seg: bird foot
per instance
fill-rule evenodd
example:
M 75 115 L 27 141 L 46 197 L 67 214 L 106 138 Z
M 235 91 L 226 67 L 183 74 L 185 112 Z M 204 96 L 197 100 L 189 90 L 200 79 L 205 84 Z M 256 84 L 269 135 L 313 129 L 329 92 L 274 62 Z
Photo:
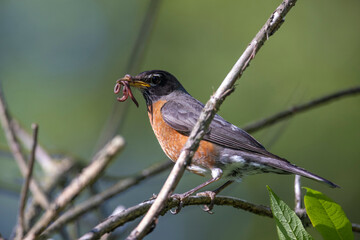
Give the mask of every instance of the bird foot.
M 206 212 L 210 214 L 213 214 L 212 210 L 214 206 L 214 202 L 216 194 L 215 192 L 211 191 L 205 191 L 203 192 L 197 193 L 197 196 L 203 196 L 208 197 L 212 200 L 211 201 L 209 205 L 204 205 L 202 209 Z
M 176 210 L 170 210 L 170 212 L 174 215 L 178 214 L 181 210 L 184 204 L 184 201 L 189 195 L 185 193 L 181 194 L 175 194 L 171 195 L 171 198 L 174 198 L 178 200 L 179 201 L 179 205 L 174 209 Z

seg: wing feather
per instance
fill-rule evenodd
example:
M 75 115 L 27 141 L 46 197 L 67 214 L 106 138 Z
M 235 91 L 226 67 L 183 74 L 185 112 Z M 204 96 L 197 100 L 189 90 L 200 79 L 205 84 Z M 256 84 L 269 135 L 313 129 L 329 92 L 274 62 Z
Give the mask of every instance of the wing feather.
M 268 152 L 262 145 L 246 132 L 225 120 L 220 116 L 216 114 L 208 130 L 203 139 L 221 146 L 237 150 L 247 151 L 269 157 L 283 160 L 283 159 Z M 161 110 L 162 115 L 165 122 L 180 133 L 184 135 L 188 136 L 193 128 L 204 106 L 202 103 L 194 99 L 189 95 L 182 97 L 181 101 L 169 101 L 165 103 Z

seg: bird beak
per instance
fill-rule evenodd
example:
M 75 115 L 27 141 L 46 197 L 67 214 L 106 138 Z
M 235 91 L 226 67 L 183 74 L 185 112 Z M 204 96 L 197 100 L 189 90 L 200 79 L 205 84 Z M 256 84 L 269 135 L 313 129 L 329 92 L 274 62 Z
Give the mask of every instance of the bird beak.
M 122 78 L 117 80 L 117 83 L 120 83 L 121 81 L 125 81 L 129 83 L 129 85 L 137 88 L 143 88 L 150 87 L 150 84 L 147 83 L 141 80 L 136 78 L 137 77 L 132 77 L 131 75 L 127 74 Z

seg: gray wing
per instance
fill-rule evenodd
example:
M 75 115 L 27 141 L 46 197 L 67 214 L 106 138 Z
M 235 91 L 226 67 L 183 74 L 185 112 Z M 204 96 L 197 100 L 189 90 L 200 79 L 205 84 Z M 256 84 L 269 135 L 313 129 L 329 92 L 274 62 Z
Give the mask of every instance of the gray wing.
M 223 118 L 216 114 L 210 125 L 208 130 L 203 139 L 221 146 L 237 150 L 247 151 L 278 159 L 281 158 L 268 152 L 263 146 L 247 133 L 241 129 L 223 119 Z M 169 101 L 165 103 L 161 110 L 162 115 L 165 122 L 180 133 L 189 137 L 189 135 L 199 117 L 200 113 L 204 106 L 202 103 L 193 98 L 189 95 L 185 96 L 179 101 Z

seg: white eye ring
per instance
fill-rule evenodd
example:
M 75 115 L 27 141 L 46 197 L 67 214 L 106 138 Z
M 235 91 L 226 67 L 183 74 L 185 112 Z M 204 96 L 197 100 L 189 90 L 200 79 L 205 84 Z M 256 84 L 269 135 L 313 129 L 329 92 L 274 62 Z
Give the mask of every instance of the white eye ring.
M 152 74 L 149 76 L 150 84 L 150 85 L 154 86 L 160 83 L 161 79 L 160 80 L 161 76 L 160 74 Z

